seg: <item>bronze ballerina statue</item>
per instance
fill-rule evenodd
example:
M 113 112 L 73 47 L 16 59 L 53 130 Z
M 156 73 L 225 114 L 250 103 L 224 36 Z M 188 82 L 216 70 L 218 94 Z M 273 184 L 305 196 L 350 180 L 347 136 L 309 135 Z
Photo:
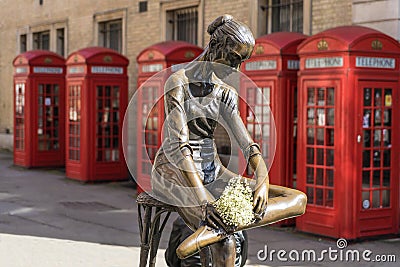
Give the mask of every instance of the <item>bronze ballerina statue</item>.
M 250 57 L 255 43 L 254 38 L 249 28 L 229 15 L 225 15 L 218 18 L 210 24 L 207 31 L 210 35 L 210 41 L 204 52 L 193 62 L 186 67 L 172 74 L 166 82 L 164 99 L 166 116 L 164 127 L 164 141 L 155 158 L 152 173 L 152 186 L 154 197 L 178 207 L 180 215 L 188 226 L 195 232 L 180 244 L 176 252 L 180 258 L 189 257 L 206 246 L 210 246 L 213 266 L 234 266 L 235 254 L 235 243 L 232 232 L 258 227 L 303 214 L 306 206 L 306 197 L 304 193 L 293 189 L 269 184 L 268 172 L 259 147 L 251 138 L 238 112 L 238 95 L 235 89 L 221 80 L 226 77 L 233 71 L 239 69 L 241 63 Z M 255 179 L 240 177 L 249 183 L 253 191 L 253 210 L 258 218 L 248 225 L 239 225 L 233 228 L 225 224 L 217 210 L 211 204 L 218 198 L 230 179 L 239 176 L 223 166 L 218 156 L 213 136 L 216 125 L 222 120 L 236 140 L 255 175 Z

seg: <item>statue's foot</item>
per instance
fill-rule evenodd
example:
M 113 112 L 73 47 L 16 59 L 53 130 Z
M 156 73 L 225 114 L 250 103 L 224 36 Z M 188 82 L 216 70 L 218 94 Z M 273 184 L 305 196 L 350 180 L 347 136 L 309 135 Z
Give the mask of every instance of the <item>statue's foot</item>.
M 205 247 L 218 242 L 222 240 L 227 236 L 225 232 L 216 230 L 210 227 L 206 226 L 201 226 L 198 230 L 184 240 L 178 247 L 176 251 L 177 255 L 180 259 L 184 259 L 191 256 L 195 254 Z

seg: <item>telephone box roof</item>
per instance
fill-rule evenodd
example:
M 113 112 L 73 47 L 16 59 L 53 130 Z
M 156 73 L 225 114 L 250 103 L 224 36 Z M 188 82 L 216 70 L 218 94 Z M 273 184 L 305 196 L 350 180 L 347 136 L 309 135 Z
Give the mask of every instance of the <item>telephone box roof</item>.
M 307 38 L 307 36 L 303 34 L 294 32 L 276 32 L 271 34 L 263 35 L 256 39 L 256 46 L 261 43 L 268 44 L 277 49 L 279 51 L 272 51 L 270 52 L 291 53 L 296 53 L 297 46 L 303 41 Z M 267 50 L 266 53 L 270 53 Z
M 187 42 L 181 41 L 166 41 L 158 43 L 157 43 L 148 47 L 141 51 L 137 57 L 138 62 L 146 59 L 142 58 L 142 56 L 147 52 L 152 51 L 156 51 L 163 55 L 163 56 L 165 60 L 169 60 L 171 56 L 182 50 L 186 50 L 190 49 L 194 50 L 198 53 L 202 53 L 203 49 L 197 46 Z
M 386 52 L 400 53 L 400 45 L 395 39 L 377 30 L 362 26 L 352 25 L 354 26 L 342 26 L 326 30 L 310 37 L 298 46 L 298 52 L 299 54 L 316 51 L 360 51 L 379 50 Z M 321 41 L 326 43 L 322 44 L 321 45 Z
M 101 47 L 88 47 L 76 51 L 70 54 L 67 59 L 67 63 L 73 63 L 73 61 L 77 62 L 81 62 L 83 61 L 87 63 L 100 63 L 104 61 L 113 64 L 113 63 L 126 65 L 129 64 L 129 60 L 123 55 L 112 49 Z M 110 61 L 106 56 L 112 56 L 115 60 Z
M 64 58 L 58 54 L 55 53 L 47 50 L 31 50 L 18 55 L 13 61 L 14 66 L 22 61 L 28 64 L 39 64 L 43 63 L 50 64 L 48 63 L 55 64 L 65 64 L 65 58 Z M 51 61 L 47 60 L 51 57 Z

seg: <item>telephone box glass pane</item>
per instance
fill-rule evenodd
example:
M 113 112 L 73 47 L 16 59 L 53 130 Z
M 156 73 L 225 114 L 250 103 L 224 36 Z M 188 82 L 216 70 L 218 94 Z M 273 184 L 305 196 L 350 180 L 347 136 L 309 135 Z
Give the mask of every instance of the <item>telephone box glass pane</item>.
M 315 132 L 314 134 L 315 130 L 314 128 L 307 128 L 307 144 L 312 144 L 312 145 L 314 144 Z
M 383 190 L 381 191 L 382 197 L 382 207 L 390 207 L 390 190 Z
M 313 204 L 314 202 L 314 188 L 312 187 L 308 187 L 306 188 L 307 198 L 307 203 L 309 204 Z
M 307 164 L 313 164 L 314 162 L 314 149 L 312 148 L 307 148 Z
M 382 146 L 385 147 L 389 147 L 390 149 L 391 145 L 391 130 L 389 129 L 383 129 L 382 132 L 382 139 L 383 143 Z
M 318 96 L 317 105 L 320 106 L 325 106 L 325 88 L 318 88 L 318 93 L 317 98 Z
M 374 147 L 380 147 L 381 145 L 381 129 L 377 129 L 379 130 L 375 130 L 374 133 L 374 143 L 373 141 Z
M 380 151 L 374 150 L 373 153 L 373 167 L 380 167 L 380 162 L 381 164 L 380 157 Z
M 317 151 L 317 165 L 324 165 L 324 149 L 322 149 L 318 148 Z
M 327 125 L 332 126 L 334 126 L 334 109 L 332 108 L 328 108 L 327 110 L 326 108 L 327 118 Z
M 374 105 L 375 107 L 379 106 L 378 107 L 382 105 L 382 89 L 380 88 L 375 88 L 374 91 Z
M 383 184 L 382 182 L 383 187 L 390 187 L 390 170 L 383 170 Z
M 326 190 L 326 201 L 325 205 L 329 207 L 333 207 L 333 190 Z
M 369 188 L 370 186 L 370 171 L 363 171 L 362 183 L 362 187 L 365 188 Z
M 326 166 L 334 166 L 334 150 L 330 149 L 327 149 L 326 152 Z
M 307 110 L 307 116 L 308 114 L 307 123 L 309 125 L 315 125 L 315 110 L 314 108 L 310 108 L 308 109 Z
M 380 177 L 381 179 L 380 171 L 373 171 L 373 180 L 372 187 L 375 188 L 379 188 L 380 186 Z
M 365 107 L 370 106 L 371 106 L 372 101 L 371 92 L 372 89 L 370 88 L 364 88 L 364 105 Z
M 319 188 L 316 188 L 316 205 L 323 205 L 323 189 Z
M 363 155 L 363 167 L 370 167 L 371 153 L 371 151 L 369 150 L 364 150 Z
M 115 108 L 119 108 L 120 104 L 119 106 L 119 100 L 120 102 L 119 97 L 120 93 L 119 86 L 114 86 L 113 88 L 112 107 Z
M 385 93 L 384 106 L 387 107 L 392 107 L 392 89 L 390 88 L 385 88 Z
M 380 206 L 380 191 L 378 190 L 373 190 L 372 193 L 372 208 L 380 208 L 381 204 Z
M 105 86 L 105 93 L 106 91 L 105 95 L 107 98 L 108 101 L 110 99 L 108 99 L 111 95 L 111 86 Z
M 382 124 L 382 114 L 380 109 L 378 109 L 374 111 L 374 126 L 381 126 Z
M 317 145 L 324 145 L 324 129 L 322 128 L 317 128 Z
M 364 138 L 363 138 L 364 140 L 363 145 L 364 143 L 364 147 L 368 148 L 371 147 L 371 131 L 367 130 L 364 130 Z
M 334 130 L 329 128 L 326 128 L 326 135 L 327 133 L 326 142 L 327 142 L 326 145 L 329 146 L 334 146 Z
M 114 125 L 113 128 L 113 134 L 114 136 L 118 136 L 119 134 L 119 129 L 118 125 Z
M 370 128 L 371 126 L 371 110 L 367 109 L 364 110 L 363 121 L 363 128 Z
M 333 187 L 334 186 L 334 182 L 333 182 L 334 180 L 333 169 L 326 169 L 326 178 L 327 180 L 326 185 L 330 187 Z
M 323 169 L 319 168 L 317 168 L 316 171 L 317 171 L 316 174 L 316 184 L 319 185 L 323 185 L 324 179 Z
M 25 150 L 25 146 L 24 133 L 25 129 L 24 124 L 25 126 L 25 120 L 24 116 L 25 116 L 24 110 L 25 106 L 25 84 L 23 83 L 17 83 L 15 86 L 15 140 L 15 149 L 21 151 Z
M 328 87 L 327 90 L 327 105 L 330 106 L 334 106 L 334 88 L 330 87 Z
M 319 108 L 318 110 L 317 108 L 317 125 L 320 126 L 325 126 L 326 124 L 326 118 L 325 109 L 323 109 Z
M 367 209 L 370 208 L 370 191 L 363 191 L 362 194 L 362 207 L 363 209 Z
M 315 89 L 313 88 L 308 88 L 308 101 L 307 105 L 310 106 L 314 106 L 315 104 Z
M 307 183 L 309 184 L 313 184 L 314 182 L 314 168 L 311 168 L 307 167 Z

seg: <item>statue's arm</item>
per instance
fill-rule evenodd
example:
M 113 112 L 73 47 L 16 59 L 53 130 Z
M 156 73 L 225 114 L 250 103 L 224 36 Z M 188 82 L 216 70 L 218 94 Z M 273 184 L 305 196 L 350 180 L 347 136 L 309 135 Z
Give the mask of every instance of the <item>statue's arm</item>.
M 265 163 L 261 155 L 262 154 L 258 154 L 253 156 L 249 160 L 249 164 L 255 173 L 256 179 L 256 184 L 254 193 L 253 198 L 253 208 L 256 213 L 262 213 L 265 209 L 268 202 L 269 182 L 269 178 L 267 168 Z
M 259 145 L 254 142 L 247 130 L 240 116 L 238 109 L 238 94 L 231 88 L 226 88 L 224 92 L 222 99 L 221 113 L 225 122 L 230 127 L 228 127 L 234 136 L 242 151 L 251 168 L 254 172 L 256 179 L 256 185 L 254 195 L 253 207 L 255 212 L 260 213 L 265 209 L 268 200 L 269 180 L 268 171 L 265 163 L 262 157 Z

